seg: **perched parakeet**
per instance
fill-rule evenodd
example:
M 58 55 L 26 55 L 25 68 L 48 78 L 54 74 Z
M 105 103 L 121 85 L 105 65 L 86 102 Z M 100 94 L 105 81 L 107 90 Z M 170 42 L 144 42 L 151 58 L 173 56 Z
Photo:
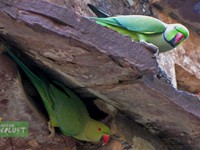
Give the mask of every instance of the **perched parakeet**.
M 159 51 L 159 52 L 163 52 L 168 51 L 176 47 L 182 43 L 182 42 L 188 38 L 189 34 L 189 33 L 188 29 L 184 26 L 180 24 L 176 23 L 177 24 L 167 24 L 155 18 L 149 16 L 139 15 L 127 15 L 123 16 L 123 15 L 112 17 L 111 17 L 107 14 L 97 9 L 97 8 L 90 4 L 88 4 L 89 8 L 99 17 L 89 17 L 89 19 L 94 20 L 99 24 L 103 26 L 105 26 L 118 32 L 124 35 L 130 36 L 132 40 L 141 42 L 145 42 L 150 43 L 158 47 Z
M 90 117 L 86 107 L 82 101 L 71 91 L 63 85 L 55 81 L 50 82 L 43 76 L 38 73 L 38 76 L 35 74 L 20 61 L 8 48 L 4 46 L 4 49 L 14 61 L 18 64 L 28 77 L 33 84 L 37 90 L 43 102 L 48 114 L 50 119 L 50 123 L 52 127 L 58 127 L 64 135 L 70 136 L 82 141 L 97 142 L 102 141 L 105 145 L 109 140 L 111 132 L 109 128 L 104 124 L 91 118 Z

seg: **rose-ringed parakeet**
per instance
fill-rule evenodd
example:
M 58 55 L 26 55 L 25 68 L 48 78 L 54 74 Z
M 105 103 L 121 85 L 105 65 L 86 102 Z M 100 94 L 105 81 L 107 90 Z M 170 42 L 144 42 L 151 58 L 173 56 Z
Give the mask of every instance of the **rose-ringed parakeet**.
M 86 107 L 79 97 L 73 93 L 73 92 L 63 85 L 55 81 L 51 82 L 43 76 L 39 74 L 40 73 L 35 74 L 24 64 L 4 45 L 4 49 L 14 61 L 18 64 L 28 77 L 33 84 L 37 90 L 43 102 L 49 116 L 51 127 L 58 127 L 64 135 L 70 136 L 75 138 L 79 140 L 93 142 L 98 142 L 102 141 L 105 145 L 109 140 L 111 132 L 109 128 L 104 124 L 91 118 L 90 117 Z
M 107 27 L 120 33 L 124 35 L 130 36 L 132 40 L 141 42 L 145 44 L 148 48 L 148 45 L 145 43 L 150 43 L 158 47 L 159 51 L 159 52 L 163 52 L 168 51 L 176 47 L 182 43 L 182 42 L 188 38 L 189 34 L 189 33 L 188 29 L 184 26 L 180 24 L 176 23 L 177 24 L 167 24 L 155 18 L 149 16 L 139 15 L 123 15 L 112 17 L 111 17 L 107 14 L 97 9 L 97 8 L 90 4 L 88 4 L 89 8 L 99 17 L 89 17 L 89 19 L 94 20 L 99 24 Z

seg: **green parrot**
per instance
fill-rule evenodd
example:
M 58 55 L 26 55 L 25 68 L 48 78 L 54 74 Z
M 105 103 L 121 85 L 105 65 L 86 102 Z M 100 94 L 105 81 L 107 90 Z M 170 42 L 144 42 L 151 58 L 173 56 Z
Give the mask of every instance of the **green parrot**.
M 65 86 L 55 81 L 50 82 L 43 76 L 38 73 L 38 76 L 35 74 L 28 68 L 4 45 L 4 49 L 14 61 L 18 64 L 28 77 L 33 84 L 37 90 L 43 102 L 49 116 L 50 122 L 51 127 L 58 127 L 64 135 L 72 137 L 79 140 L 91 142 L 103 142 L 105 145 L 109 140 L 111 133 L 109 127 L 102 123 L 91 118 L 90 117 L 86 107 L 79 97 L 77 96 Z
M 99 17 L 89 17 L 89 19 L 94 20 L 99 24 L 103 26 L 105 26 L 124 35 L 129 36 L 132 40 L 137 41 L 144 43 L 144 45 L 148 47 L 147 43 L 151 43 L 149 46 L 151 46 L 151 44 L 155 45 L 159 50 L 159 52 L 165 52 L 170 50 L 178 46 L 179 45 L 188 38 L 189 34 L 189 33 L 188 29 L 184 26 L 180 24 L 176 23 L 177 24 L 167 24 L 155 18 L 149 16 L 139 15 L 129 15 L 123 16 L 123 15 L 112 17 L 111 17 L 107 14 L 97 9 L 97 8 L 90 4 L 88 4 L 89 8 Z

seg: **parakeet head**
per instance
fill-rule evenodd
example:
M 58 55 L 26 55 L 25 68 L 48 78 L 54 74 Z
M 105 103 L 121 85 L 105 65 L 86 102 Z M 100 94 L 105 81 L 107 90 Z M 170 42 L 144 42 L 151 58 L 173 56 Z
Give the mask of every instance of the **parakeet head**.
M 89 121 L 86 127 L 85 132 L 85 136 L 88 140 L 89 141 L 98 142 L 102 142 L 103 146 L 104 145 L 109 141 L 111 133 L 109 127 L 102 123 L 98 121 L 91 119 L 91 121 Z
M 173 47 L 175 47 L 182 43 L 182 42 L 188 38 L 189 34 L 189 33 L 188 29 L 184 26 L 180 24 L 169 24 L 164 32 L 164 37 L 167 42 Z

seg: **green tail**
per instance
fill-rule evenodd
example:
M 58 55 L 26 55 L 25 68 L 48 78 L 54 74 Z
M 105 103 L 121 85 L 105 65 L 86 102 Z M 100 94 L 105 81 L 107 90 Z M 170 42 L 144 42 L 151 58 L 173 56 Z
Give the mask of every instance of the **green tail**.
M 40 88 L 40 86 L 39 88 L 38 83 L 41 83 L 41 79 L 37 76 L 28 68 L 11 52 L 5 45 L 4 48 L 9 55 L 21 68 L 29 78 L 33 84 L 37 89 L 38 91 Z
M 25 73 L 31 81 L 39 93 L 41 98 L 42 98 L 42 100 L 49 115 L 51 124 L 54 126 L 57 126 L 57 123 L 54 112 L 52 107 L 53 103 L 50 97 L 49 96 L 48 91 L 48 87 L 49 83 L 45 80 L 46 79 L 40 78 L 36 75 L 25 65 L 9 50 L 5 45 L 4 48 L 4 49 L 9 55 L 20 67 Z

